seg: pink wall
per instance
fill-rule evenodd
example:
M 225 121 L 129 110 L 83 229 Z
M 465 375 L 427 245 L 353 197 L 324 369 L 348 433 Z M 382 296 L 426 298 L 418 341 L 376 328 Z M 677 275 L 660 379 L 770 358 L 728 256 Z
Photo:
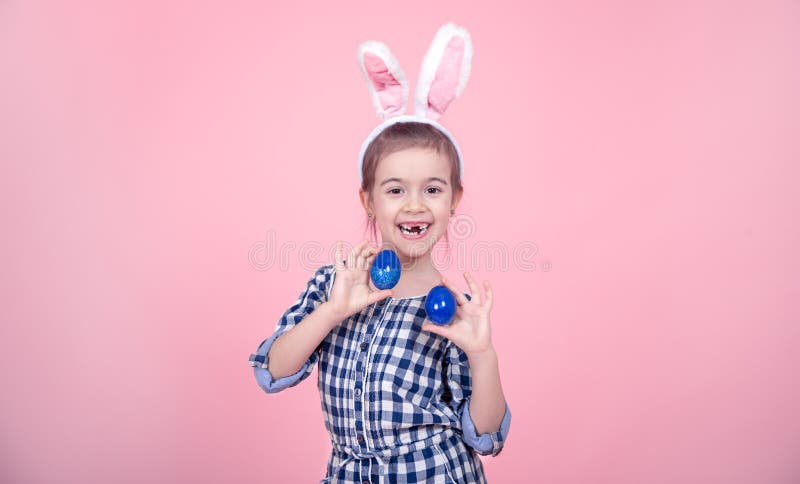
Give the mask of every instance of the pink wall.
M 280 395 L 265 395 L 257 386 L 246 359 L 297 296 L 314 267 L 328 261 L 313 248 L 329 250 L 336 239 L 359 240 L 363 215 L 357 200 L 356 156 L 361 140 L 377 122 L 354 56 L 360 40 L 375 39 L 389 43 L 414 84 L 422 56 L 437 27 L 450 19 L 470 29 L 476 50 L 470 84 L 442 121 L 456 134 L 465 153 L 465 200 L 459 210 L 468 235 L 456 242 L 469 255 L 480 242 L 510 256 L 529 247 L 530 272 L 517 260 L 491 270 L 484 258 L 475 271 L 495 285 L 494 338 L 514 421 L 504 454 L 484 461 L 491 482 L 585 483 L 778 484 L 800 482 L 799 287 L 797 165 L 800 155 L 800 5 L 797 1 L 563 2 L 415 2 L 385 7 L 379 2 L 321 2 L 312 16 L 304 5 L 269 7 L 259 2 L 56 2 L 6 0 L 0 4 L 0 222 L 2 226 L 0 481 L 10 483 L 314 482 L 321 477 L 329 449 L 313 379 Z M 273 256 L 287 254 L 286 264 L 259 271 L 249 254 L 264 264 L 268 238 Z M 472 266 L 462 258 L 447 273 Z

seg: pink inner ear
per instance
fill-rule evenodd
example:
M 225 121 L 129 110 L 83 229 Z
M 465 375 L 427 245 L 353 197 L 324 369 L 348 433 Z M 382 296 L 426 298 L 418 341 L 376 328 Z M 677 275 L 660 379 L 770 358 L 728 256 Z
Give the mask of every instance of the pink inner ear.
M 368 77 L 374 88 L 378 97 L 379 103 L 382 108 L 386 118 L 395 116 L 402 113 L 404 107 L 403 96 L 403 89 L 400 83 L 389 70 L 384 61 L 378 56 L 367 51 L 364 55 L 364 66 L 367 73 Z
M 455 99 L 457 87 L 459 83 L 464 52 L 464 39 L 458 36 L 456 36 L 451 39 L 446 48 L 432 84 L 428 96 L 428 111 L 426 115 L 429 119 L 437 120 L 443 115 L 451 102 Z

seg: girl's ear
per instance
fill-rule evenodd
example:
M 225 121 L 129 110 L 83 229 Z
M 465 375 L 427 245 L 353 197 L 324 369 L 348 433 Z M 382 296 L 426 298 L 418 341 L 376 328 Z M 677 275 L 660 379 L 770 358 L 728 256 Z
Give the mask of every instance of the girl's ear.
M 444 113 L 453 100 L 460 95 L 466 84 L 469 77 L 473 50 L 470 36 L 466 30 L 452 23 L 447 23 L 438 30 L 423 60 L 415 95 L 415 114 L 437 121 Z
M 358 54 L 360 67 L 367 81 L 369 90 L 378 115 L 382 120 L 401 115 L 405 113 L 409 89 L 407 79 L 396 58 L 385 44 L 375 41 L 367 41 L 360 45 Z
M 362 205 L 367 212 L 372 211 L 372 204 L 369 193 L 364 191 L 362 188 L 359 188 L 359 196 Z
M 451 206 L 451 212 L 454 212 L 459 204 L 461 199 L 463 195 L 463 190 L 461 190 L 453 194 L 453 202 Z

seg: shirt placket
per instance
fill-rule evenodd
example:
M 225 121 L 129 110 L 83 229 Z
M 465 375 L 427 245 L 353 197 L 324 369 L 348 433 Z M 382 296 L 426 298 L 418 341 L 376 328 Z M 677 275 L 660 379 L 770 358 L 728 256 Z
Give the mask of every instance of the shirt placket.
M 369 374 L 368 370 L 371 344 L 387 309 L 386 299 L 377 303 L 373 310 L 370 318 L 360 335 L 355 371 L 354 385 L 352 395 L 354 402 L 354 412 L 355 416 L 354 423 L 356 439 L 355 445 L 359 453 L 367 453 L 375 447 L 370 445 L 369 429 L 366 424 L 370 408 L 368 407 L 371 401 L 368 386 Z M 370 482 L 371 459 L 360 459 L 360 475 L 363 482 Z

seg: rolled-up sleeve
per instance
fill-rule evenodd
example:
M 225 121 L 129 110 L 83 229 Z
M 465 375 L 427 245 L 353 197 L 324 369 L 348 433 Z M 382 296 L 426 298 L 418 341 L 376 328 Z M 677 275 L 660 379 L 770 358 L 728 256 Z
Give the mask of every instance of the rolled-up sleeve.
M 278 321 L 276 329 L 271 336 L 262 342 L 257 349 L 249 358 L 249 365 L 253 367 L 254 375 L 259 386 L 267 393 L 275 393 L 298 384 L 311 374 L 319 358 L 319 348 L 310 355 L 308 359 L 296 373 L 275 380 L 269 370 L 269 360 L 268 355 L 273 343 L 282 335 L 301 322 L 306 316 L 310 314 L 320 305 L 327 300 L 333 274 L 332 266 L 324 266 L 317 270 L 296 301 L 282 316 Z
M 453 343 L 449 342 L 446 349 L 447 377 L 449 387 L 452 394 L 452 406 L 461 419 L 462 437 L 466 445 L 472 448 L 481 455 L 498 455 L 503 448 L 509 432 L 511 420 L 511 413 L 507 404 L 499 430 L 492 432 L 478 434 L 469 412 L 469 404 L 472 390 L 471 385 L 471 378 L 468 359 L 465 353 Z

